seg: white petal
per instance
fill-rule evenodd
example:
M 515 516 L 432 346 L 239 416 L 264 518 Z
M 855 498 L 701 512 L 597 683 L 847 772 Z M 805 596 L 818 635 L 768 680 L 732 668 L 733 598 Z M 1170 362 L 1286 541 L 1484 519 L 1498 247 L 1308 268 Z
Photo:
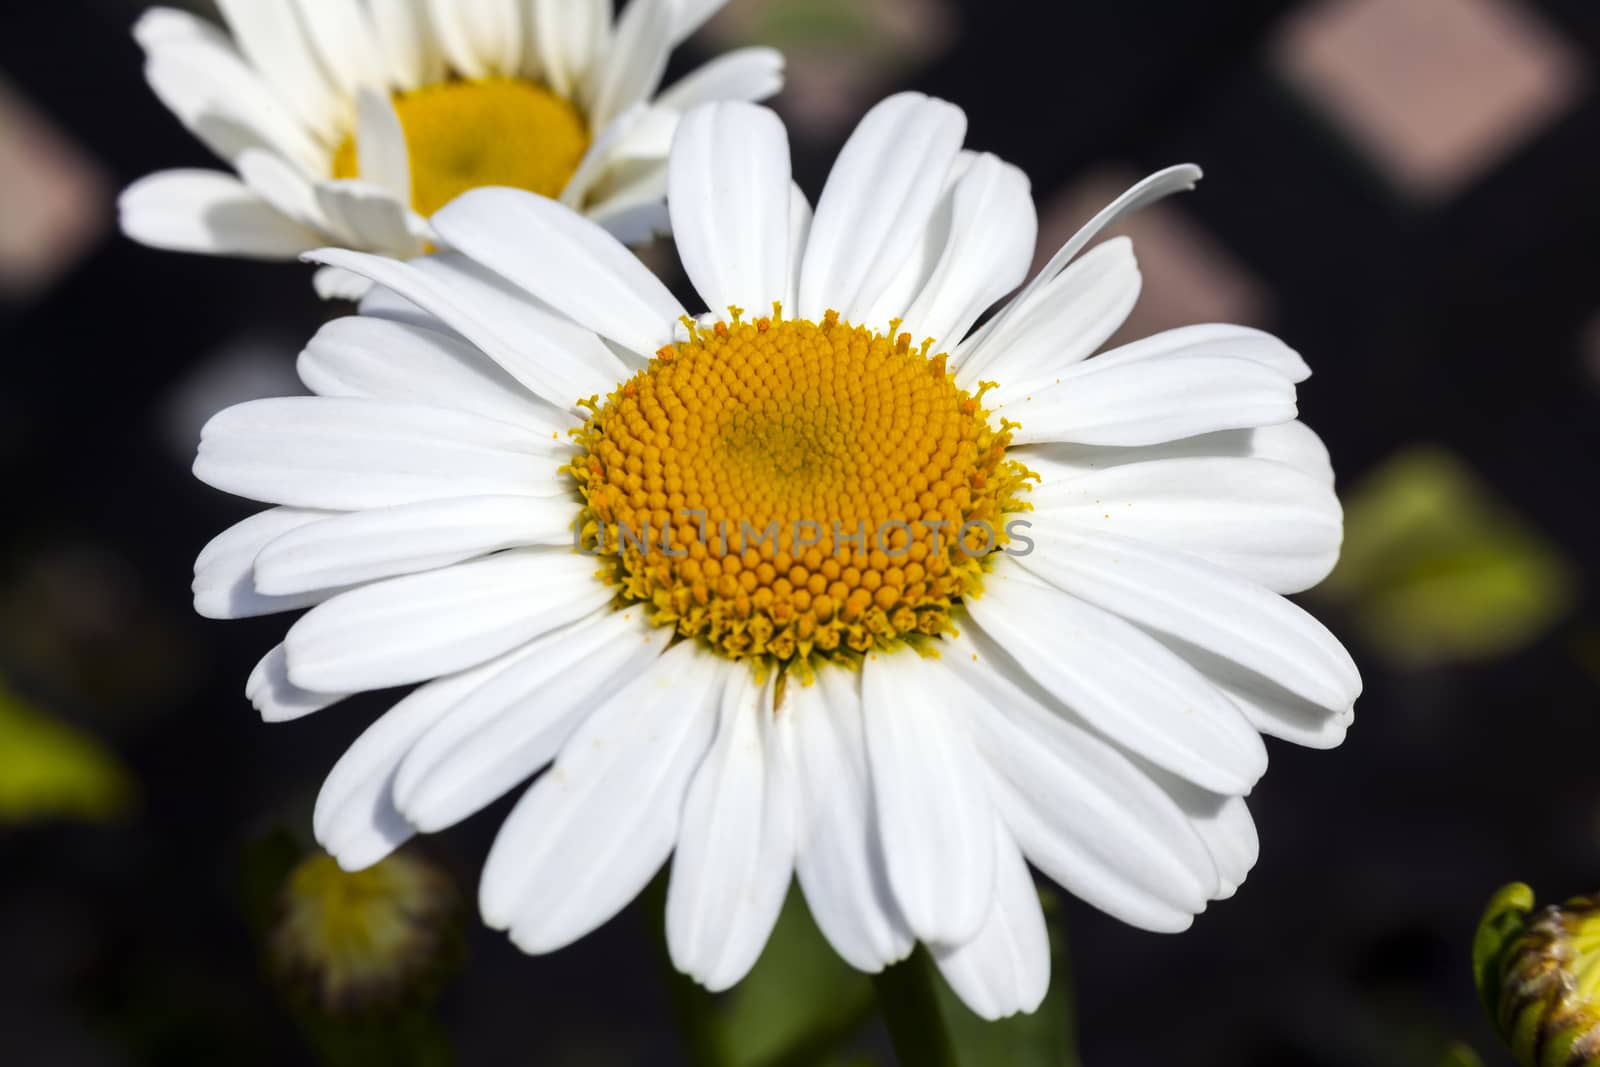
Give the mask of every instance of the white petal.
M 901 93 L 878 104 L 863 119 L 839 155 L 818 204 L 801 273 L 798 316 L 818 322 L 827 310 L 838 310 L 846 321 L 859 321 L 898 272 L 920 236 L 945 188 L 946 176 L 960 148 L 966 126 L 965 115 L 955 106 L 914 93 Z
M 985 153 L 977 158 L 953 190 L 952 215 L 948 237 L 929 280 L 906 313 L 904 322 L 915 338 L 934 337 L 936 350 L 949 351 L 966 333 L 984 311 L 1024 280 L 1032 258 L 1037 234 L 1037 219 L 1027 178 L 1019 169 Z
M 426 0 L 367 0 L 376 35 L 381 45 L 391 80 L 400 89 L 413 90 L 427 84 L 443 80 L 445 73 L 444 57 L 429 22 Z
M 276 538 L 299 527 L 330 517 L 331 512 L 279 507 L 259 512 L 227 529 L 209 542 L 195 560 L 193 586 L 195 611 L 203 617 L 217 619 L 236 619 L 299 609 L 321 601 L 331 594 L 330 589 L 289 597 L 269 597 L 258 594 L 254 586 L 254 563 L 262 548 Z
M 1175 193 L 1192 189 L 1201 177 L 1201 170 L 1191 163 L 1164 169 L 1140 181 L 1099 212 L 1064 244 L 1041 271 L 973 339 L 974 344 L 980 344 L 985 336 L 996 335 L 1007 328 L 1012 318 L 1031 314 L 1038 301 L 1044 297 L 1043 289 L 1104 230 L 1123 216 Z
M 595 575 L 594 559 L 561 549 L 521 549 L 443 569 L 390 579 L 347 592 L 313 609 L 292 626 L 286 639 L 292 682 L 320 692 L 362 691 L 412 683 L 476 666 L 591 612 L 609 600 L 613 591 Z
M 1037 1010 L 1048 991 L 1051 960 L 1049 938 L 1038 894 L 1028 867 L 1009 831 L 1000 825 L 995 832 L 996 860 L 995 902 L 978 934 L 960 946 L 931 946 L 931 954 L 945 979 L 970 1010 L 989 1021 Z
M 219 0 L 217 5 L 245 56 L 307 127 L 328 139 L 336 139 L 345 112 L 336 91 L 306 35 L 295 5 L 287 0 Z
M 573 731 L 593 710 L 648 667 L 665 649 L 673 630 L 649 624 L 640 610 L 615 611 L 608 605 L 586 619 L 537 639 L 517 663 L 459 701 L 449 714 L 420 738 L 403 763 L 392 790 L 398 807 L 424 833 L 440 830 L 467 818 L 537 772 L 558 753 Z
M 1103 366 L 1190 356 L 1214 356 L 1249 360 L 1270 368 L 1297 384 L 1310 376 L 1310 369 L 1301 356 L 1278 338 L 1261 330 L 1229 324 L 1203 324 L 1167 330 L 1103 353 L 1096 361 Z
M 1148 445 L 1221 430 L 1249 428 L 1291 421 L 1297 413 L 1294 384 L 1275 370 L 1248 359 L 1210 356 L 1187 356 L 1127 363 L 1109 363 L 1104 356 L 1063 369 L 1057 382 L 1032 391 L 1002 383 L 991 395 L 996 413 L 1022 424 L 1012 437 L 1017 444 L 1057 441 L 1116 446 Z
M 768 109 L 736 102 L 706 104 L 686 114 L 678 128 L 671 155 L 668 199 L 674 235 L 686 274 L 713 314 L 723 318 L 734 305 L 756 318 L 768 314 L 772 304 L 785 297 L 789 258 L 791 172 L 788 137 L 782 122 Z
M 1166 641 L 1188 658 L 1195 650 L 1267 679 L 1303 698 L 1333 711 L 1352 706 L 1362 687 L 1354 662 L 1337 639 L 1306 611 L 1264 587 L 1199 558 L 1107 533 L 1082 533 L 1064 526 L 1039 526 L 1034 532 L 1036 551 L 1015 558 L 1018 563 L 1058 588 L 1134 623 Z
M 671 341 L 673 328 L 685 312 L 662 283 L 636 257 L 598 225 L 554 201 L 530 193 L 500 188 L 479 188 L 464 194 L 434 216 L 432 222 L 445 241 L 596 333 L 647 357 Z
M 1259 857 L 1259 840 L 1255 826 L 1244 798 L 1218 796 L 1155 768 L 1145 769 L 1183 810 L 1208 850 L 1218 870 L 1220 885 L 1214 899 L 1231 898 L 1243 883 Z
M 363 89 L 357 99 L 357 130 L 356 139 L 359 172 L 362 178 L 385 189 L 403 205 L 410 205 L 413 196 L 409 152 L 405 134 L 394 106 L 387 96 L 371 89 Z
M 909 955 L 916 941 L 900 912 L 888 882 L 863 735 L 861 699 L 857 674 L 843 668 L 821 667 L 810 686 L 789 685 L 780 715 L 790 719 L 783 736 L 788 744 L 800 820 L 796 872 L 812 916 L 831 945 L 852 967 L 872 974 Z
M 436 569 L 509 548 L 532 546 L 557 547 L 574 542 L 575 505 L 570 499 L 491 496 L 454 498 L 347 513 L 299 528 L 270 542 L 256 558 L 256 590 L 271 595 L 291 595 L 305 591 L 353 585 L 384 578 Z
M 319 298 L 325 301 L 343 301 L 360 302 L 371 293 L 373 286 L 368 280 L 345 270 L 332 267 L 322 267 L 315 271 L 313 278 L 313 287 Z
M 1029 496 L 1039 515 L 1030 517 L 1038 528 L 1058 529 L 1065 523 L 1078 530 L 1133 538 L 1206 559 L 1279 593 L 1300 592 L 1320 582 L 1336 564 L 1342 539 L 1342 511 L 1331 487 L 1283 464 L 1267 460 L 1194 457 L 1121 464 L 1096 472 L 1039 486 Z
M 176 42 L 232 46 L 231 41 L 223 30 L 209 21 L 186 11 L 168 7 L 155 7 L 144 10 L 135 22 L 132 32 L 137 43 L 148 53 L 160 45 Z
M 308 388 L 323 396 L 362 398 L 452 408 L 531 428 L 560 442 L 579 422 L 572 416 L 542 402 L 476 348 L 454 336 L 408 323 L 363 315 L 340 318 L 328 323 L 316 334 L 297 360 L 297 371 Z
M 992 907 L 995 882 L 994 816 L 982 767 L 936 673 L 922 657 L 908 650 L 897 654 L 868 654 L 862 669 L 862 715 L 880 838 L 889 879 L 901 912 L 917 938 L 931 943 L 963 944 L 977 933 Z
M 1354 718 L 1353 705 L 1331 710 L 1293 694 L 1261 676 L 1225 661 L 1207 660 L 1196 663 L 1212 682 L 1235 703 L 1255 728 L 1265 734 L 1302 746 L 1315 749 L 1332 749 L 1342 744 Z
M 327 215 L 317 197 L 315 189 L 317 184 L 296 167 L 272 151 L 259 148 L 248 148 L 240 152 L 235 162 L 235 169 L 245 185 L 283 215 L 324 236 L 340 232 L 340 227 Z
M 432 328 L 447 327 L 471 342 L 530 390 L 558 407 L 567 408 L 579 397 L 609 391 L 617 379 L 605 379 L 591 358 L 566 349 L 553 329 L 529 335 L 517 331 L 534 316 L 554 327 L 555 316 L 540 311 L 530 302 L 514 314 L 504 314 L 515 302 L 510 295 L 467 277 L 467 271 L 441 261 L 450 257 L 428 256 L 409 264 L 346 250 L 323 249 L 305 258 L 352 270 L 387 290 L 386 302 L 396 297 L 435 318 L 433 322 L 418 319 L 414 311 L 401 311 L 402 317 Z M 579 393 L 571 388 L 574 382 L 595 378 L 606 383 L 602 389 Z M 364 303 L 363 314 L 375 313 Z M 551 356 L 547 361 L 536 357 L 541 353 Z
M 513 941 L 525 951 L 536 954 L 561 948 L 600 926 L 632 899 L 666 860 L 676 842 L 684 793 L 715 732 L 717 699 L 728 671 L 749 669 L 716 656 L 692 642 L 682 642 L 591 715 L 565 745 L 555 765 L 523 797 L 500 830 L 487 861 L 480 886 L 480 908 L 489 926 L 510 930 Z
M 349 245 L 393 256 L 405 256 L 419 253 L 423 247 L 411 228 L 411 210 L 387 188 L 364 180 L 337 180 L 317 183 L 314 189 L 320 210 L 332 222 L 335 234 L 342 235 Z
M 698 68 L 658 94 L 655 100 L 656 106 L 685 112 L 698 104 L 718 100 L 763 101 L 775 95 L 783 88 L 785 60 L 781 52 L 766 47 L 746 47 L 723 54 Z
M 748 973 L 763 949 L 780 912 L 793 873 L 796 844 L 795 798 L 777 732 L 788 725 L 774 710 L 774 676 L 761 685 L 748 668 L 732 671 L 722 695 L 719 732 L 687 792 L 668 890 L 666 916 L 668 946 L 674 965 L 713 992 L 729 989 Z
M 984 594 L 967 604 L 974 621 L 1015 659 L 1040 686 L 1106 736 L 1156 764 L 1214 792 L 1245 795 L 1266 770 L 1265 746 L 1240 711 L 1189 663 L 1131 623 L 1076 598 L 1038 584 L 1014 566 L 1004 566 L 986 576 Z
M 725 5 L 729 0 L 675 0 L 675 19 L 672 26 L 672 35 L 674 43 L 680 42 L 695 32 Z
M 383 91 L 387 83 L 384 59 L 373 24 L 368 15 L 366 5 L 356 0 L 298 0 L 298 10 L 310 43 L 337 90 L 349 97 L 364 89 Z
M 285 647 L 280 643 L 267 653 L 252 671 L 246 683 L 246 696 L 265 722 L 274 723 L 293 721 L 321 710 L 345 698 L 349 694 L 311 692 L 297 687 L 289 680 Z
M 1174 459 L 1201 458 L 1257 459 L 1286 465 L 1328 487 L 1335 481 L 1327 448 L 1310 428 L 1298 421 L 1251 429 L 1222 431 L 1143 447 L 1103 447 L 1065 443 L 1046 443 L 1015 447 L 1009 454 L 1042 476 L 1041 486 L 1063 479 L 1075 478 L 1122 465 Z
M 1140 295 L 1142 281 L 1130 240 L 1120 237 L 1104 242 L 1067 268 L 1038 293 L 1028 312 L 1012 316 L 1001 331 L 979 335 L 983 340 L 966 342 L 956 351 L 957 383 L 964 389 L 973 389 L 982 378 L 990 377 L 1013 383 L 1046 379 L 1095 353 L 1125 321 Z
M 660 85 L 674 41 L 671 35 L 676 0 L 629 0 L 616 23 L 615 34 L 603 58 L 592 68 L 583 88 L 583 96 L 592 126 L 602 127 L 631 106 L 649 99 Z
M 253 148 L 280 154 L 304 175 L 322 175 L 328 166 L 329 152 L 281 102 L 273 90 L 239 54 L 231 41 L 209 24 L 185 13 L 166 11 L 167 28 L 140 36 L 148 54 L 144 73 L 154 93 L 192 133 L 223 159 L 235 163 L 243 150 Z M 187 20 L 187 25 L 174 26 L 167 20 Z
M 121 229 L 127 236 L 148 246 L 175 251 L 269 259 L 291 259 L 325 239 L 321 234 L 279 212 L 232 175 L 205 170 L 173 170 L 155 173 L 132 184 L 122 193 L 118 204 Z
M 527 10 L 531 25 L 529 48 L 546 83 L 556 94 L 570 99 L 585 79 L 610 40 L 613 0 L 532 0 Z
M 941 663 L 950 669 L 952 685 L 971 691 L 962 704 L 990 768 L 993 799 L 1028 858 L 1055 881 L 1086 902 L 1123 921 L 1147 930 L 1172 931 L 1185 930 L 1220 885 L 1216 867 L 1188 816 L 1166 792 L 1122 752 L 1044 701 L 1012 660 L 987 640 L 969 632 Z
M 558 199 L 573 210 L 592 214 L 601 202 L 633 195 L 638 190 L 650 185 L 659 170 L 659 199 L 666 196 L 666 162 L 681 114 L 658 107 L 638 105 L 627 110 L 599 131 Z
M 205 425 L 194 469 L 198 479 L 226 492 L 267 502 L 340 511 L 442 498 L 481 495 L 549 495 L 570 448 L 528 429 L 442 408 L 341 398 L 295 397 L 253 401 L 223 410 Z
M 341 757 L 321 787 L 312 817 L 316 840 L 347 870 L 360 870 L 379 861 L 416 833 L 393 804 L 391 787 L 399 764 L 419 736 L 467 694 L 519 659 L 520 650 L 472 670 L 421 686 L 372 723 Z

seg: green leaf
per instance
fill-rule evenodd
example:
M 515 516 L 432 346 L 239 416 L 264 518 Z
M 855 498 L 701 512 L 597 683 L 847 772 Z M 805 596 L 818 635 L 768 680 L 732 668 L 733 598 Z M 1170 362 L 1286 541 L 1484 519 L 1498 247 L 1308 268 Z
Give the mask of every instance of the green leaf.
M 1440 1063 L 1440 1067 L 1483 1067 L 1483 1061 L 1473 1049 L 1463 1043 L 1457 1042 L 1449 1047 Z
M 1345 497 L 1345 539 L 1340 563 L 1318 594 L 1344 602 L 1375 648 L 1405 666 L 1499 657 L 1531 642 L 1560 620 L 1572 606 L 1575 580 L 1571 565 L 1543 535 L 1501 500 L 1455 455 L 1439 448 L 1417 447 L 1393 455 Z
M 132 779 L 119 760 L 96 739 L 49 716 L 0 683 L 0 824 L 18 824 L 60 818 L 102 821 L 117 818 L 129 810 L 135 793 Z
M 1511 883 L 1496 891 L 1487 905 L 1475 933 L 1472 951 L 1472 961 L 1474 981 L 1491 1021 L 1499 1027 L 1500 965 L 1505 944 L 1522 932 L 1535 905 L 1535 895 L 1530 887 L 1522 883 Z

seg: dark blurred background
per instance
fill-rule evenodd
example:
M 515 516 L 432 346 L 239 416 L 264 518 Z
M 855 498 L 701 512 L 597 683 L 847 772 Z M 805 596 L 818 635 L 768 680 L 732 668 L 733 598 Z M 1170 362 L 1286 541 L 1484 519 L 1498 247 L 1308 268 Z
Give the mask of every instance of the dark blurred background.
M 1349 643 L 1367 680 L 1350 741 L 1332 754 L 1272 744 L 1273 768 L 1252 799 L 1264 847 L 1250 882 L 1178 938 L 1144 934 L 1065 901 L 1085 1065 L 1438 1065 L 1456 1040 L 1502 1064 L 1472 991 L 1467 950 L 1479 908 L 1500 882 L 1528 880 L 1549 900 L 1600 886 L 1600 620 L 1590 578 L 1600 559 L 1595 463 L 1600 451 L 1600 3 L 1580 0 L 737 0 L 674 60 L 678 71 L 713 51 L 759 39 L 789 52 L 791 85 L 783 99 L 801 183 L 815 197 L 838 145 L 875 97 L 908 86 L 953 99 L 971 116 L 969 143 L 1019 163 L 1034 180 L 1046 253 L 1127 182 L 1162 165 L 1194 160 L 1208 173 L 1200 189 L 1129 222 L 1147 281 L 1129 334 L 1218 319 L 1271 328 L 1303 353 L 1317 373 L 1301 390 L 1303 415 L 1331 446 L 1348 518 L 1346 561 L 1306 602 Z M 337 308 L 318 304 L 306 268 L 175 256 L 138 248 L 115 233 L 114 195 L 155 168 L 214 164 L 145 89 L 130 29 L 139 0 L 9 0 L 0 7 L 0 455 L 7 504 L 0 545 L 0 1065 L 313 1064 L 312 1043 L 267 974 L 248 902 L 251 852 L 277 827 L 303 838 L 320 778 L 383 702 L 353 702 L 293 725 L 262 726 L 241 695 L 246 673 L 282 631 L 282 619 L 210 624 L 191 615 L 188 587 L 194 553 L 250 507 L 199 486 L 187 472 L 201 422 L 226 403 L 298 390 L 291 367 L 299 346 Z M 650 916 L 637 907 L 573 949 L 531 960 L 467 916 L 467 962 L 439 1003 L 443 1032 L 462 1065 L 686 1063 Z M 467 901 L 503 804 L 423 846 Z M 884 1044 L 869 1024 L 855 1044 L 868 1055 Z

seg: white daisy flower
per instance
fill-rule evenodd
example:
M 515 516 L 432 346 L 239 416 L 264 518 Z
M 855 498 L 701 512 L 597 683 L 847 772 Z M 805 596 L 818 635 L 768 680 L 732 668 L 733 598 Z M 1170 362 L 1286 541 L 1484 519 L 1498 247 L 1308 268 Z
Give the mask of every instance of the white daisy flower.
M 787 133 L 773 113 L 746 103 L 709 104 L 686 115 L 670 152 L 669 207 L 686 271 L 713 314 L 698 322 L 611 234 L 558 202 L 514 190 L 475 190 L 436 214 L 433 225 L 456 252 L 405 263 L 345 250 L 312 256 L 375 282 L 363 314 L 330 323 L 300 356 L 300 375 L 319 396 L 250 402 L 218 414 L 204 432 L 195 473 L 212 486 L 276 506 L 223 533 L 197 561 L 197 608 L 227 618 L 314 606 L 255 670 L 247 692 L 267 720 L 293 719 L 359 691 L 422 683 L 359 738 L 326 781 L 315 814 L 317 839 L 347 868 L 370 865 L 413 834 L 452 826 L 548 765 L 501 829 L 481 880 L 481 913 L 529 953 L 561 948 L 610 919 L 671 859 L 667 930 L 676 965 L 713 990 L 737 983 L 760 953 L 792 877 L 842 958 L 875 972 L 925 942 L 955 990 L 987 1018 L 1036 1008 L 1048 984 L 1047 938 L 1028 863 L 1101 910 L 1149 930 L 1177 931 L 1243 881 L 1258 853 L 1245 798 L 1267 766 L 1262 733 L 1319 748 L 1342 741 L 1361 682 L 1330 632 L 1282 596 L 1320 581 L 1337 557 L 1342 523 L 1326 449 L 1296 417 L 1295 386 L 1309 371 L 1290 348 L 1260 331 L 1216 324 L 1177 330 L 1096 355 L 1133 306 L 1141 279 L 1126 239 L 1079 254 L 1116 216 L 1196 180 L 1192 166 L 1160 172 L 1105 209 L 979 330 L 980 315 L 1025 278 L 1037 232 L 1027 179 L 997 157 L 962 152 L 965 118 L 954 106 L 910 93 L 880 103 L 845 145 L 814 213 L 791 182 Z
M 227 31 L 183 11 L 156 7 L 142 16 L 133 32 L 147 54 L 146 77 L 160 100 L 236 173 L 172 169 L 132 184 L 119 201 L 123 232 L 146 245 L 175 251 L 282 260 L 331 244 L 409 259 L 443 244 L 427 220 L 443 205 L 473 187 L 506 185 L 551 196 L 599 221 L 628 243 L 639 243 L 665 227 L 666 156 L 679 115 L 705 100 L 763 100 L 781 88 L 783 57 L 767 47 L 733 50 L 662 91 L 660 85 L 671 50 L 721 7 L 726 0 L 631 0 L 615 19 L 612 0 L 219 0 Z M 323 297 L 359 297 L 366 286 L 343 271 L 323 270 L 316 281 Z

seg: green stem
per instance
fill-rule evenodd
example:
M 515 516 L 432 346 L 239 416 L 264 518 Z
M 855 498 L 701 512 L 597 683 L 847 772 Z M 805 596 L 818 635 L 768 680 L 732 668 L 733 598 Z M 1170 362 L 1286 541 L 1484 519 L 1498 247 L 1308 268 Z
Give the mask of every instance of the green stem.
M 958 1067 L 958 1061 L 941 1014 L 936 984 L 938 980 L 924 950 L 920 946 L 910 958 L 879 973 L 873 980 L 879 1009 L 887 1027 L 898 1060 L 905 1067 Z

